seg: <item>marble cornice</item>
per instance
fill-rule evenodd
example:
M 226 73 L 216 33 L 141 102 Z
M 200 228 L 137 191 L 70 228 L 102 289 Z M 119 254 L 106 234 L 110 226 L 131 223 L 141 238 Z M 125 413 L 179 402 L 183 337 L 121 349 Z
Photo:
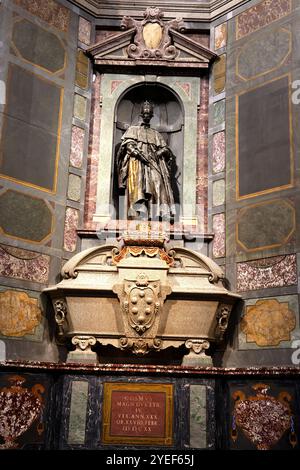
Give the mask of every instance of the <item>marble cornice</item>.
M 178 377 L 188 376 L 201 377 L 227 378 L 232 377 L 259 378 L 277 378 L 292 378 L 299 379 L 300 373 L 300 367 L 291 366 L 247 367 L 242 368 L 203 366 L 189 367 L 178 365 L 121 364 L 91 364 L 69 363 L 57 363 L 33 361 L 24 361 L 11 360 L 4 362 L 0 362 L 0 372 L 28 373 L 35 372 L 83 373 L 91 373 L 115 375 L 146 375 L 165 376 L 163 375 Z
M 204 22 L 210 22 L 215 20 L 219 17 L 230 12 L 236 8 L 245 4 L 249 3 L 250 0 L 231 0 L 179 1 L 161 0 L 158 2 L 153 2 L 153 0 L 137 0 L 131 3 L 123 0 L 68 0 L 72 3 L 85 10 L 96 18 L 101 19 L 119 20 L 125 15 L 136 17 L 141 17 L 146 8 L 154 5 L 159 7 L 165 14 L 165 19 L 170 19 L 180 15 L 185 21 Z

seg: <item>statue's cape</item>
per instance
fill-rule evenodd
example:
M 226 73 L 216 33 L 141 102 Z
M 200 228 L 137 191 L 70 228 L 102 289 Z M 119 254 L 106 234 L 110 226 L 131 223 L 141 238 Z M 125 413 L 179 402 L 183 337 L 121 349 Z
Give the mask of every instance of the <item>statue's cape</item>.
M 136 141 L 155 145 L 158 147 L 165 147 L 166 143 L 162 136 L 161 136 L 159 132 L 153 129 L 142 126 L 131 126 L 127 130 L 122 137 L 122 140 L 131 139 Z

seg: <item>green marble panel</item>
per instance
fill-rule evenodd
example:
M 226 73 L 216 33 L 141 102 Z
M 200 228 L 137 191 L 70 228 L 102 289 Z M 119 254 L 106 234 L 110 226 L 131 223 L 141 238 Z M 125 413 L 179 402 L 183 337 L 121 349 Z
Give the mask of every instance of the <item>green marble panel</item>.
M 81 188 L 81 179 L 78 175 L 70 174 L 69 177 L 68 186 L 68 190 L 67 195 L 68 199 L 75 201 L 79 201 L 80 200 Z
M 278 68 L 284 63 L 291 51 L 291 33 L 288 29 L 282 28 L 277 28 L 273 30 L 263 33 L 253 40 L 247 41 L 239 53 L 237 60 L 237 75 L 244 80 L 248 80 L 256 78 Z
M 85 98 L 82 96 L 77 94 L 75 95 L 74 104 L 74 117 L 84 121 L 86 117 L 86 98 Z
M 213 125 L 216 126 L 220 125 L 221 124 L 225 121 L 225 100 L 220 100 L 222 101 L 217 101 L 213 106 Z
M 237 223 L 237 240 L 240 247 L 247 251 L 251 251 L 260 250 L 265 248 L 278 247 L 288 242 L 295 229 L 295 210 L 293 206 L 289 201 L 277 199 L 277 200 L 254 204 L 240 210 Z
M 52 229 L 52 215 L 51 211 L 44 200 L 34 197 L 12 190 L 8 190 L 0 195 L 0 213 L 1 229 L 5 235 L 32 241 L 36 242 L 40 242 L 50 234 Z
M 226 180 L 223 179 L 213 182 L 213 206 L 217 206 L 222 205 L 225 203 L 225 181 Z
M 64 68 L 65 62 L 65 51 L 62 42 L 54 33 L 47 31 L 35 24 L 24 19 L 15 23 L 13 30 L 12 44 L 16 48 L 16 52 L 20 54 L 22 58 L 51 72 L 54 73 Z
M 206 386 L 202 385 L 190 385 L 190 448 L 206 448 L 207 444 L 207 436 L 206 413 Z
M 69 420 L 68 439 L 68 444 L 84 444 L 85 442 L 86 415 L 87 411 L 88 395 L 88 381 L 72 381 L 72 390 L 70 412 Z

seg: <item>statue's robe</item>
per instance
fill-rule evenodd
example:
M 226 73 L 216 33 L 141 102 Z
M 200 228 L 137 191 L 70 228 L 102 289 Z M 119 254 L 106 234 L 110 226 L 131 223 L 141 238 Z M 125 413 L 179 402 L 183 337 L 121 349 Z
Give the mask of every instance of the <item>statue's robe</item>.
M 174 219 L 175 211 L 174 199 L 170 181 L 170 165 L 172 154 L 165 141 L 159 132 L 149 127 L 141 126 L 130 126 L 122 137 L 122 141 L 117 156 L 118 181 L 119 187 L 126 190 L 127 204 L 127 214 L 130 219 L 143 218 L 144 213 L 148 214 L 148 219 Z M 140 159 L 133 156 L 129 149 L 136 148 L 148 163 Z M 158 157 L 157 152 L 163 148 L 165 151 L 162 157 Z

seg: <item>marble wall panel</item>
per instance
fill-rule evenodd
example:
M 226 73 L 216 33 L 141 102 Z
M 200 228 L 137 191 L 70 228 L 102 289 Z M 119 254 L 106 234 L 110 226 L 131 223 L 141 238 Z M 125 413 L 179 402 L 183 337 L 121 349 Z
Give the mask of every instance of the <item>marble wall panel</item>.
M 70 163 L 73 167 L 77 168 L 81 168 L 82 166 L 83 153 L 84 143 L 85 133 L 84 129 L 81 128 L 77 126 L 72 126 L 71 150 L 70 159 Z
M 264 0 L 257 5 L 243 12 L 237 16 L 236 21 L 236 40 L 240 39 L 272 23 L 285 16 L 290 14 L 292 9 L 292 4 L 291 0 Z
M 297 420 L 296 392 L 295 385 L 288 383 L 265 381 L 262 382 L 237 383 L 230 386 L 230 413 L 231 417 L 230 432 L 230 449 L 266 450 L 281 449 L 292 450 L 297 444 L 297 437 L 294 431 Z
M 4 234 L 11 237 L 29 240 L 35 242 L 41 242 L 52 233 L 53 215 L 48 205 L 44 200 L 19 192 L 12 190 L 8 190 L 0 195 L 0 211 L 1 229 Z
M 221 172 L 225 170 L 225 164 L 226 158 L 225 151 L 226 153 L 225 142 L 225 132 L 223 131 L 217 133 L 213 135 L 213 139 L 212 160 L 212 169 L 214 174 Z
M 215 50 L 226 46 L 227 42 L 227 23 L 223 23 L 215 27 L 214 31 L 215 37 Z
M 198 208 L 199 222 L 198 230 L 204 232 L 207 230 L 207 220 L 208 198 L 208 113 L 209 91 L 209 81 L 207 77 L 202 77 L 200 85 L 200 106 L 198 116 L 199 126 L 198 124 L 199 134 L 198 143 L 197 162 L 196 199 Z
M 101 110 L 99 103 L 101 92 L 101 77 L 98 73 L 94 82 L 93 83 L 93 91 L 91 103 L 91 113 L 92 117 L 91 132 L 89 142 L 89 151 L 87 165 L 87 177 L 86 184 L 85 201 L 84 224 L 85 228 L 94 228 L 93 215 L 95 214 L 96 210 L 97 185 L 99 158 L 100 133 L 101 119 Z
M 68 444 L 85 444 L 86 420 L 87 416 L 88 393 L 89 385 L 88 381 L 74 380 L 72 383 L 71 402 L 70 406 L 70 410 L 68 434 Z
M 213 244 L 213 256 L 216 258 L 224 257 L 225 255 L 226 238 L 225 233 L 225 215 L 224 213 L 220 213 L 213 216 L 213 231 L 214 235 Z
M 290 76 L 286 75 L 243 93 L 237 97 L 237 155 L 237 198 L 252 197 L 256 195 L 292 186 L 292 167 L 293 152 L 291 138 L 292 133 L 291 126 L 290 91 Z
M 218 94 L 224 91 L 226 82 L 226 54 L 224 54 L 219 57 L 219 59 L 214 65 L 213 69 L 214 87 L 215 94 Z
M 73 174 L 69 174 L 68 187 L 67 195 L 68 199 L 75 201 L 79 201 L 80 200 L 81 190 L 81 178 L 78 176 Z
M 79 17 L 79 21 L 78 38 L 79 41 L 87 45 L 91 44 L 90 43 L 91 37 L 91 22 L 86 19 L 82 17 Z
M 46 427 L 49 422 L 48 409 L 48 404 L 52 382 L 52 379 L 43 374 L 20 374 L 2 372 L 0 375 L 0 444 L 2 449 L 34 449 L 38 450 L 44 447 L 46 432 Z
M 281 27 L 265 32 L 258 37 L 246 42 L 241 49 L 237 57 L 236 68 L 236 73 L 238 77 L 245 81 L 257 78 L 268 73 L 275 70 L 285 63 L 291 52 L 292 48 L 292 35 L 289 29 Z
M 213 125 L 216 126 L 220 125 L 221 124 L 225 121 L 225 100 L 221 100 L 214 103 L 213 108 Z
M 31 251 L 0 244 L 0 275 L 6 277 L 25 280 L 26 281 L 41 283 L 46 284 L 49 276 L 50 256 Z
M 61 40 L 53 32 L 47 31 L 36 24 L 24 19 L 19 19 L 15 23 L 13 28 L 12 45 L 17 54 L 27 61 L 48 71 L 54 73 L 62 70 L 65 66 L 65 49 Z
M 89 77 L 88 78 L 89 66 L 89 60 L 82 50 L 78 50 L 77 53 L 76 67 L 75 82 L 76 85 L 84 89 L 86 89 L 88 85 L 88 81 Z
M 73 113 L 74 117 L 79 119 L 80 120 L 84 121 L 86 118 L 86 109 L 87 105 L 86 101 L 88 101 L 83 96 L 76 94 L 75 93 L 74 104 L 74 111 Z
M 54 192 L 56 188 L 57 167 L 58 163 L 63 89 L 55 84 L 11 63 L 8 74 L 7 101 L 6 112 L 2 128 L 2 142 L 0 172 L 8 178 L 20 181 L 29 186 L 41 187 L 48 191 Z
M 29 334 L 34 334 L 36 327 L 41 323 L 42 315 L 37 299 L 31 297 L 25 292 L 21 292 L 14 290 L 7 290 L 0 293 L 0 334 L 9 337 L 22 337 Z
M 41 19 L 50 25 L 60 30 L 60 31 L 67 32 L 69 27 L 70 21 L 70 10 L 64 6 L 58 3 L 53 0 L 13 0 L 15 4 L 23 8 L 33 15 Z
M 243 349 L 280 348 L 291 348 L 294 339 L 298 338 L 300 333 L 299 328 L 299 312 L 298 299 L 296 295 L 293 296 L 279 296 L 275 298 L 267 297 L 269 298 L 251 299 L 245 301 L 244 312 L 239 327 L 239 349 Z
M 190 425 L 190 448 L 206 448 L 207 444 L 207 422 L 206 395 L 207 387 L 203 385 L 197 385 L 193 384 L 195 385 L 190 385 L 190 417 L 189 421 Z
M 217 206 L 222 205 L 225 203 L 225 180 L 223 179 L 215 181 L 214 181 L 212 187 L 213 185 L 213 206 Z
M 259 260 L 237 263 L 237 291 L 241 292 L 262 289 L 288 286 L 297 284 L 297 263 L 295 254 L 291 254 L 292 255 L 277 256 Z
M 76 209 L 67 206 L 66 211 L 65 221 L 64 236 L 64 249 L 67 251 L 72 252 L 76 250 L 77 242 L 77 232 L 79 221 L 79 211 Z
M 280 199 L 254 204 L 244 208 L 239 211 L 237 219 L 237 228 L 236 232 L 238 245 L 245 251 L 255 251 L 263 249 L 279 247 L 287 243 L 290 239 L 296 228 L 296 222 L 295 209 L 290 201 Z

